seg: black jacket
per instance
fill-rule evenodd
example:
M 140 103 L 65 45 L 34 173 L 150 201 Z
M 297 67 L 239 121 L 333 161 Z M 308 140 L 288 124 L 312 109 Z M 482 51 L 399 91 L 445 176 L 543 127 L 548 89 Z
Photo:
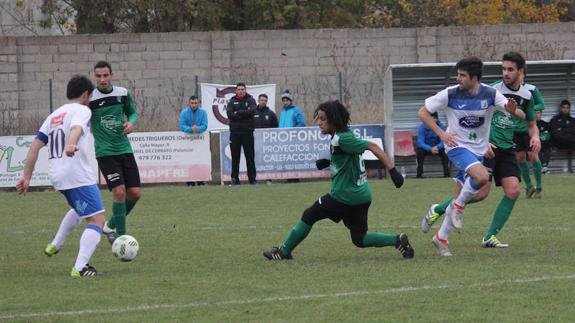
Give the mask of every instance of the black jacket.
M 258 106 L 255 111 L 254 118 L 254 122 L 255 128 L 278 128 L 278 120 L 276 115 L 268 106 L 262 107 Z
M 244 133 L 253 132 L 254 128 L 254 115 L 256 107 L 256 103 L 253 97 L 246 93 L 246 95 L 243 99 L 239 99 L 235 96 L 231 98 L 226 108 L 227 117 L 230 123 L 229 126 L 231 132 L 240 133 Z
M 549 123 L 549 126 L 551 134 L 552 143 L 558 148 L 563 149 L 575 149 L 575 119 L 569 115 L 558 114 L 551 119 Z

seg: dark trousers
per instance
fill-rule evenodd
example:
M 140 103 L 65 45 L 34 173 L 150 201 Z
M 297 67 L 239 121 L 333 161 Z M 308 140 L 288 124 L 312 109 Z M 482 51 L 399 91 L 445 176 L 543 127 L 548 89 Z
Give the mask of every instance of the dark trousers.
M 548 167 L 548 164 L 550 160 L 551 150 L 552 149 L 550 141 L 541 141 L 541 148 L 539 154 L 539 158 L 541 162 L 543 167 Z
M 423 171 L 423 166 L 426 154 L 427 155 L 432 155 L 432 153 L 420 148 L 417 148 L 416 152 L 417 164 L 417 177 L 422 177 Z M 440 149 L 438 155 L 441 159 L 442 164 L 443 168 L 444 177 L 450 177 L 449 160 L 444 149 Z
M 255 154 L 254 149 L 254 140 L 253 131 L 248 133 L 230 133 L 230 145 L 232 160 L 232 169 L 231 176 L 232 180 L 239 182 L 239 169 L 241 154 L 241 150 L 243 146 L 243 148 L 246 161 L 247 171 L 248 178 L 250 183 L 255 183 L 256 179 Z

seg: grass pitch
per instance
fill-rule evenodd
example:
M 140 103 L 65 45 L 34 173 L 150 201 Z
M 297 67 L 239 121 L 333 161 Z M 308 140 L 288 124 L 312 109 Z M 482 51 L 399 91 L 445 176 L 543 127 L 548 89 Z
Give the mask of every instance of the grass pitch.
M 327 220 L 317 223 L 306 240 L 294 252 L 294 261 L 272 262 L 263 259 L 262 251 L 282 242 L 305 208 L 329 190 L 329 182 L 228 187 L 212 186 L 197 187 L 169 186 L 144 188 L 143 198 L 128 218 L 128 233 L 136 237 L 142 247 L 136 261 L 123 263 L 114 259 L 107 241 L 103 239 L 91 262 L 107 275 L 88 279 L 74 279 L 68 276 L 77 254 L 80 229 L 73 233 L 60 253 L 50 259 L 43 254 L 43 248 L 52 238 L 67 207 L 64 199 L 58 192 L 34 192 L 22 198 L 13 192 L 0 192 L 0 247 L 0 321 L 158 322 L 162 321 L 209 322 L 221 321 L 292 322 L 355 322 L 450 321 L 545 322 L 572 321 L 575 316 L 575 260 L 573 249 L 575 238 L 574 175 L 546 175 L 544 179 L 544 198 L 538 201 L 520 198 L 507 225 L 499 235 L 500 240 L 511 245 L 507 250 L 483 249 L 478 246 L 503 192 L 495 187 L 487 201 L 466 208 L 464 230 L 451 234 L 450 245 L 454 258 L 440 258 L 430 241 L 434 230 L 424 236 L 418 227 L 430 203 L 441 201 L 453 192 L 453 181 L 446 179 L 408 180 L 401 189 L 395 189 L 389 180 L 370 180 L 374 195 L 369 218 L 370 231 L 406 232 L 415 250 L 415 259 L 405 261 L 394 248 L 355 248 L 343 224 L 335 224 Z M 107 209 L 111 210 L 110 194 L 102 190 Z

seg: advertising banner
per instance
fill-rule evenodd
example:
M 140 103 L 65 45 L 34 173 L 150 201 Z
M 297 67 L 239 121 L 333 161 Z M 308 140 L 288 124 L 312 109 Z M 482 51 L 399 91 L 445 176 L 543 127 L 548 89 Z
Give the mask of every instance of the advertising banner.
M 315 160 L 330 157 L 330 135 L 322 135 L 318 127 L 302 127 L 300 128 L 292 128 L 256 129 L 254 133 L 255 159 L 258 180 L 274 179 L 307 178 L 329 177 L 329 170 L 316 170 Z M 231 154 L 229 144 L 229 130 L 221 132 L 220 141 L 221 181 L 230 181 L 231 167 Z M 350 128 L 357 137 L 376 142 L 383 149 L 384 125 L 355 125 Z M 242 151 L 242 158 L 240 164 L 240 179 L 247 180 L 245 161 Z M 376 157 L 367 150 L 364 154 L 364 159 L 370 160 Z

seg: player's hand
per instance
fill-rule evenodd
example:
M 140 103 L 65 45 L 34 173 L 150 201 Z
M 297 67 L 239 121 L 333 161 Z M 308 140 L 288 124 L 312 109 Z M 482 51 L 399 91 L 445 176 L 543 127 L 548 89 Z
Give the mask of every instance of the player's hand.
M 194 133 L 198 133 L 199 131 L 198 127 L 195 125 L 193 125 L 192 128 L 192 132 Z
M 396 188 L 400 188 L 403 184 L 404 183 L 404 179 L 402 175 L 397 171 L 395 167 L 390 169 L 389 168 L 389 173 L 394 184 Z
M 17 192 L 22 195 L 26 195 L 29 185 L 29 180 L 23 177 L 21 177 L 17 183 L 16 186 Z
M 487 146 L 487 150 L 485 154 L 484 155 L 485 158 L 489 159 L 493 159 L 495 156 L 495 152 L 494 154 L 493 148 L 495 148 L 496 147 L 492 144 L 490 142 Z
M 506 111 L 512 114 L 514 114 L 516 109 L 517 105 L 516 101 L 514 99 L 510 98 L 505 106 Z
M 538 154 L 541 148 L 540 138 L 535 136 L 532 136 L 530 140 L 530 151 L 534 153 L 534 154 Z
M 455 134 L 447 132 L 443 132 L 441 136 L 440 137 L 441 139 L 445 144 L 446 145 L 450 147 L 456 147 L 457 145 Z
M 73 157 L 76 151 L 78 151 L 77 145 L 69 144 L 66 146 L 65 153 L 68 157 Z
M 432 154 L 438 154 L 439 152 L 439 148 L 438 150 L 437 146 L 433 146 L 431 150 Z
M 129 121 L 126 121 L 123 126 L 124 126 L 124 133 L 126 134 L 131 134 L 135 127 L 134 124 Z
M 321 170 L 326 168 L 330 166 L 330 160 L 328 159 L 318 159 L 320 160 L 316 160 L 316 166 L 318 170 Z

